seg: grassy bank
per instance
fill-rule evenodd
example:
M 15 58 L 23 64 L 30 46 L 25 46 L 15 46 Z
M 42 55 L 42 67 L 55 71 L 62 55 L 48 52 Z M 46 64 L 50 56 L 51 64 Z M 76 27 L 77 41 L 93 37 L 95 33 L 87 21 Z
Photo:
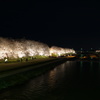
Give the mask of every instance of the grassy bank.
M 0 77 L 0 90 L 3 89 L 8 88 L 6 87 L 14 86 L 20 84 L 22 84 L 26 81 L 32 78 L 42 74 L 53 68 L 58 65 L 66 61 L 66 58 L 58 58 L 54 59 L 50 58 L 49 59 L 45 59 L 44 61 L 44 59 L 38 60 L 36 62 L 36 60 L 32 62 L 26 62 L 20 63 L 17 65 L 16 65 L 17 67 L 12 68 L 12 67 L 14 64 L 12 64 L 11 63 L 4 66 L 8 66 L 10 68 L 7 69 L 8 70 L 2 68 L 1 66 L 0 66 L 2 70 L 1 69 L 0 75 L 1 79 Z M 11 65 L 11 67 L 10 67 L 9 66 Z
M 51 61 L 55 59 L 53 58 L 39 58 L 41 59 L 36 59 L 28 61 L 18 62 L 14 62 L 8 63 L 10 62 L 4 63 L 0 63 L 0 72 L 10 70 L 21 68 L 23 67 L 23 68 L 27 66 L 38 64 L 48 61 Z

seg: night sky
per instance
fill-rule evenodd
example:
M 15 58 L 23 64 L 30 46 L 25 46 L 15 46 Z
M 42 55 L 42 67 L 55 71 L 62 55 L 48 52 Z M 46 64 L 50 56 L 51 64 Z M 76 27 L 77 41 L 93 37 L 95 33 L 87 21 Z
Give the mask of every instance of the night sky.
M 0 1 L 0 37 L 8 37 L 20 39 L 18 38 L 24 38 L 34 40 L 48 44 L 49 46 L 53 46 L 53 45 L 61 47 L 70 48 L 74 48 L 75 50 L 79 50 L 80 48 L 87 49 L 89 50 L 90 48 L 99 49 L 100 47 L 100 2 L 90 2 L 92 1 L 86 2 L 88 1 L 75 2 L 71 1 L 71 2 L 58 1 L 54 2 L 38 2 L 40 1 L 34 2 L 27 2 L 7 1 L 3 1 L 5 2 Z

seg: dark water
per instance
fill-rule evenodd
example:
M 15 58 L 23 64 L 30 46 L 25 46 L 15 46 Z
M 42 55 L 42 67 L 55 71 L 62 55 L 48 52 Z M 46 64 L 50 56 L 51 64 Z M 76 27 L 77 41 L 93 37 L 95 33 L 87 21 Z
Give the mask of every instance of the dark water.
M 12 88 L 8 90 L 4 91 L 0 93 L 0 100 L 72 100 L 76 99 L 81 100 L 99 100 L 100 98 L 100 62 L 95 62 L 89 61 L 91 62 L 73 61 L 68 61 L 56 67 L 43 75 L 33 79 L 23 85 Z

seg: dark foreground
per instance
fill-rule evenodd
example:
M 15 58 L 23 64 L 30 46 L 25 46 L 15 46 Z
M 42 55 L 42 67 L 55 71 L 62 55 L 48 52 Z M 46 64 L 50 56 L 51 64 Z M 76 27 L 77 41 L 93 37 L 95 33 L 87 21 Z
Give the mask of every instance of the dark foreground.
M 4 65 L 0 67 L 1 68 L 0 73 L 0 90 L 1 90 L 14 86 L 18 85 L 23 84 L 30 79 L 40 75 L 48 71 L 58 65 L 66 61 L 68 59 L 64 58 L 50 58 L 52 59 L 48 58 L 50 59 L 43 59 L 39 60 L 39 58 L 36 63 L 36 60 L 29 62 L 17 63 L 13 63 L 1 64 Z
M 42 75 L 37 77 L 38 78 L 34 78 L 22 85 L 17 86 L 12 88 L 6 89 L 8 90 L 1 91 L 0 96 L 0 100 L 75 100 L 73 99 L 82 100 L 99 100 L 100 98 L 99 93 L 100 95 L 100 62 L 86 61 L 66 61 L 66 62 L 58 66 L 57 66 L 51 70 L 46 73 Z

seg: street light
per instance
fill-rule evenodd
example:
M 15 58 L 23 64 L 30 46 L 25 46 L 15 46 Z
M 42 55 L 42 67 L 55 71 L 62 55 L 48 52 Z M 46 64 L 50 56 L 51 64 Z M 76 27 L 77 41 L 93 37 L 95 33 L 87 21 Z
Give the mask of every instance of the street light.
M 93 49 L 92 47 L 91 50 Z
M 83 49 L 82 47 L 81 50 L 81 54 L 83 50 Z

